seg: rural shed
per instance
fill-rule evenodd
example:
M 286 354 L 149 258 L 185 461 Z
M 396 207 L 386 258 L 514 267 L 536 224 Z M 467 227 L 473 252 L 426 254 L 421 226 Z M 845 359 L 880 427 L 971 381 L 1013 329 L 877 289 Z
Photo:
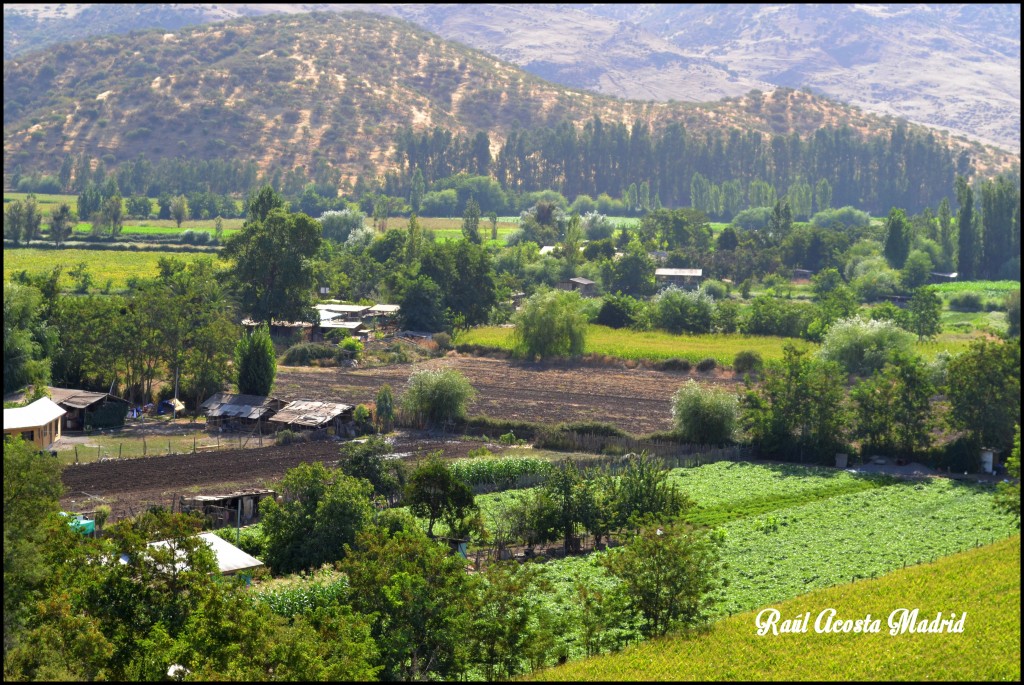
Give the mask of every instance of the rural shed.
M 214 527 L 245 525 L 252 523 L 259 517 L 259 504 L 265 497 L 274 498 L 276 494 L 274 490 L 260 488 L 238 491 L 227 494 L 179 496 L 178 511 L 185 513 L 197 511 L 210 519 Z
M 67 412 L 62 421 L 63 429 L 68 430 L 83 430 L 87 424 L 96 427 L 122 426 L 129 407 L 128 401 L 107 393 L 72 389 L 49 387 L 51 399 Z
M 655 271 L 655 280 L 660 283 L 680 286 L 681 287 L 696 287 L 699 283 L 703 276 L 703 270 L 699 268 L 657 268 Z
M 595 282 L 591 280 L 581 277 L 575 277 L 559 283 L 558 288 L 560 289 L 579 292 L 582 296 L 587 297 L 592 296 L 596 294 Z
M 220 573 L 226 575 L 254 569 L 263 566 L 262 562 L 212 532 L 205 532 L 197 534 L 207 546 L 213 551 Z M 174 540 L 164 540 L 149 543 L 147 547 L 156 548 L 168 548 L 176 551 L 175 557 L 180 558 L 181 553 L 177 551 Z M 184 562 L 179 562 L 174 564 L 179 572 L 188 568 Z M 129 558 L 127 554 L 122 553 L 119 558 L 121 563 L 128 563 Z
M 271 397 L 241 394 L 223 393 L 213 395 L 200 405 L 206 414 L 209 425 L 233 424 L 244 427 L 250 427 L 266 420 L 285 405 L 283 401 Z
M 371 309 L 366 305 L 338 304 L 317 304 L 315 307 L 319 313 L 321 322 L 328 320 L 358 320 Z
M 335 428 L 335 433 L 341 435 L 342 425 L 351 421 L 354 409 L 353 405 L 329 402 L 300 399 L 289 403 L 270 418 L 269 423 L 276 429 L 287 429 L 299 430 Z
M 67 413 L 50 399 L 43 397 L 25 407 L 4 409 L 4 435 L 19 435 L 40 450 L 46 449 L 55 441 L 61 437 L 60 419 Z

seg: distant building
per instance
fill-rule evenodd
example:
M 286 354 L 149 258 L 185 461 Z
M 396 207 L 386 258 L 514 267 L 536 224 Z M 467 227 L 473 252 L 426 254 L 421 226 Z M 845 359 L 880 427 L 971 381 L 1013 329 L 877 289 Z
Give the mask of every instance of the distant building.
M 334 428 L 336 436 L 344 433 L 344 425 L 352 422 L 354 406 L 340 403 L 306 400 L 296 400 L 287 404 L 268 419 L 268 424 L 276 430 L 287 429 L 297 430 Z
M 954 282 L 958 279 L 958 273 L 956 272 L 947 273 L 935 272 L 930 272 L 928 283 L 931 284 L 938 284 Z
M 62 418 L 61 427 L 63 431 L 81 431 L 89 424 L 98 427 L 111 427 L 123 425 L 130 406 L 128 401 L 107 393 L 65 388 L 47 387 L 47 391 L 52 401 L 67 412 Z M 4 402 L 22 402 L 26 399 L 24 391 L 4 396 Z
M 197 534 L 202 540 L 213 552 L 217 562 L 219 573 L 226 575 L 252 570 L 264 565 L 260 561 L 212 532 L 207 532 Z M 180 559 L 183 554 L 179 554 L 175 540 L 164 540 L 149 543 L 148 548 L 167 548 L 175 551 L 175 557 Z M 173 564 L 178 572 L 186 570 L 188 565 L 180 561 Z M 129 559 L 127 553 L 122 553 L 119 558 L 121 563 L 128 563 Z M 171 569 L 162 569 L 169 573 Z
M 255 426 L 259 426 L 272 416 L 285 405 L 284 401 L 271 397 L 221 392 L 212 396 L 202 403 L 201 407 L 207 418 L 207 424 L 211 426 L 225 426 L 248 430 Z
M 575 277 L 558 283 L 558 288 L 566 290 L 579 292 L 582 296 L 587 297 L 596 295 L 596 285 L 594 281 L 580 277 Z
M 703 270 L 699 268 L 657 268 L 655 271 L 655 278 L 656 282 L 662 285 L 675 285 L 684 288 L 695 288 L 699 286 L 703 276 Z
M 39 399 L 25 407 L 4 409 L 4 435 L 20 436 L 40 450 L 44 450 L 61 437 L 61 419 L 67 412 L 48 398 L 44 397 Z
M 227 526 L 249 525 L 259 518 L 259 503 L 266 497 L 274 498 L 276 494 L 272 489 L 251 489 L 220 495 L 211 495 L 179 496 L 178 510 L 183 513 L 198 511 L 208 518 L 215 528 Z

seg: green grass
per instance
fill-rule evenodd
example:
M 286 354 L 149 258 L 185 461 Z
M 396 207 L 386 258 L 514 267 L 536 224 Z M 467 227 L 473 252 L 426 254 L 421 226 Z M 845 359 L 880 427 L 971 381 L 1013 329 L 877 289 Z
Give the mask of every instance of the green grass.
M 588 326 L 584 353 L 589 354 L 604 355 L 624 359 L 662 360 L 672 358 L 682 358 L 695 362 L 711 357 L 723 365 L 731 365 L 737 352 L 747 350 L 756 351 L 765 359 L 781 359 L 783 355 L 782 346 L 788 342 L 801 342 L 782 338 L 765 336 L 748 336 L 737 334 L 676 335 L 658 331 L 640 332 L 594 325 Z M 494 327 L 480 327 L 461 333 L 458 343 L 474 344 L 506 350 L 512 350 L 512 328 Z M 809 342 L 802 344 L 817 347 Z
M 949 296 L 956 293 L 968 292 L 977 293 L 986 298 L 1002 301 L 1010 292 L 1021 289 L 1020 281 L 1003 280 L 1001 281 L 968 281 L 938 284 L 932 287 L 948 300 Z
M 122 227 L 121 235 L 161 235 L 165 236 L 178 235 L 188 230 L 209 232 L 212 238 L 215 231 L 214 221 L 210 220 L 196 220 L 184 221 L 179 229 L 174 220 L 161 220 L 127 219 Z M 224 235 L 230 235 L 236 233 L 241 229 L 244 219 L 223 219 Z M 80 235 L 89 235 L 92 230 L 92 224 L 87 222 L 78 222 L 74 229 L 75 239 Z
M 708 680 L 758 681 L 781 680 L 856 680 L 1020 681 L 1020 536 L 1016 535 L 1000 542 L 940 559 L 934 563 L 898 570 L 880 578 L 816 591 L 773 605 L 785 620 L 811 612 L 811 625 L 806 633 L 757 636 L 754 610 L 717 622 L 708 633 L 689 638 L 673 636 L 634 645 L 617 654 L 601 656 L 534 673 L 530 679 L 576 681 L 659 680 L 693 681 Z M 936 612 L 966 614 L 963 634 L 908 634 L 893 636 L 888 633 L 887 618 L 896 608 L 918 608 L 923 616 L 935 617 Z M 833 607 L 839 617 L 857 619 L 870 615 L 883 620 L 880 634 L 819 634 L 812 627 L 818 613 Z
M 65 440 L 58 441 L 51 449 L 55 449 L 62 464 L 85 463 L 95 462 L 103 458 L 132 458 L 165 456 L 169 453 L 192 453 L 194 446 L 198 451 L 218 449 L 238 448 L 237 440 L 220 439 L 201 430 L 189 430 L 183 427 L 182 431 L 175 435 L 160 435 L 148 437 L 144 440 L 140 437 L 124 435 L 117 431 L 95 432 L 87 437 L 88 444 L 71 445 Z M 265 439 L 265 444 L 272 444 L 272 439 Z
M 64 249 L 60 250 L 43 250 L 30 248 L 4 250 L 3 271 L 5 281 L 9 280 L 12 274 L 24 270 L 30 273 L 47 272 L 55 266 L 62 265 L 64 270 L 60 280 L 60 288 L 70 291 L 74 286 L 74 280 L 68 276 L 68 270 L 84 262 L 93 278 L 93 290 L 100 290 L 110 279 L 114 290 L 125 289 L 129 277 L 152 278 L 158 274 L 158 259 L 170 256 L 190 262 L 202 257 L 210 259 L 216 255 L 193 253 L 163 253 L 155 251 L 99 250 Z
M 49 214 L 52 209 L 62 203 L 67 203 L 74 210 L 77 205 L 77 195 L 53 194 L 35 194 L 35 199 L 41 213 L 45 216 Z M 3 195 L 4 204 L 17 200 L 24 200 L 30 195 L 26 193 L 6 192 Z
M 765 360 L 778 360 L 783 358 L 783 348 L 787 343 L 817 349 L 817 344 L 797 339 L 767 336 L 750 336 L 739 334 L 724 334 L 676 335 L 660 331 L 634 331 L 627 329 L 617 329 L 589 324 L 583 353 L 629 360 L 663 360 L 673 358 L 686 359 L 694 363 L 706 358 L 714 358 L 720 365 L 730 366 L 739 351 L 756 351 Z M 512 327 L 477 327 L 460 334 L 457 343 L 462 344 L 473 344 L 506 351 L 512 350 Z M 975 336 L 943 335 L 934 340 L 917 343 L 915 349 L 927 359 L 932 359 L 939 352 L 959 353 L 967 347 Z

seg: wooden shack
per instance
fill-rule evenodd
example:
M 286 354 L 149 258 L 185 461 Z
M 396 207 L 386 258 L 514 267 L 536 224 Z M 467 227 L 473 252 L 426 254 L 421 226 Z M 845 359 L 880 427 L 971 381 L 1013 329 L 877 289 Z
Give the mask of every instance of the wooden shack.
M 703 277 L 703 270 L 699 268 L 657 268 L 655 271 L 655 279 L 658 284 L 663 286 L 674 285 L 683 288 L 692 289 L 698 287 Z
M 300 399 L 289 403 L 268 419 L 268 425 L 275 430 L 325 430 L 333 427 L 336 436 L 346 433 L 346 425 L 352 423 L 353 418 L 354 406 L 340 403 Z
M 285 405 L 284 401 L 271 397 L 221 392 L 209 397 L 201 406 L 207 418 L 207 426 L 219 426 L 231 429 L 250 430 L 256 428 L 263 429 L 267 420 Z

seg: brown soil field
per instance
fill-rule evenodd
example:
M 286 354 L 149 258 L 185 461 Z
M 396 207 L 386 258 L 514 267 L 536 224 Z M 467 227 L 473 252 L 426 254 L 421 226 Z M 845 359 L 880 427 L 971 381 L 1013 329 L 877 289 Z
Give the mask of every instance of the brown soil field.
M 369 369 L 278 367 L 273 393 L 282 399 L 309 399 L 332 400 L 353 404 L 372 402 L 381 385 L 388 383 L 399 400 L 411 374 L 422 369 L 453 368 L 464 374 L 479 394 L 468 412 L 503 419 L 549 423 L 595 421 L 610 423 L 636 435 L 672 429 L 671 397 L 689 377 L 702 383 L 737 387 L 740 382 L 731 372 L 691 373 L 662 371 L 640 368 L 628 369 L 621 363 L 611 366 L 556 365 L 452 354 L 420 363 L 387 366 Z
M 223 494 L 242 489 L 268 487 L 288 470 L 302 463 L 319 461 L 331 465 L 338 460 L 339 442 L 332 440 L 259 448 L 225 449 L 216 451 L 98 462 L 65 467 L 61 475 L 65 493 L 60 502 L 63 509 L 76 512 L 91 511 L 100 503 L 111 506 L 111 521 L 137 513 L 150 505 L 170 506 L 176 495 Z M 404 433 L 393 436 L 396 453 L 404 458 L 415 459 L 441 449 L 446 457 L 465 457 L 469 451 L 484 444 L 478 441 L 465 441 Z M 493 452 L 500 452 L 500 446 L 487 445 Z

